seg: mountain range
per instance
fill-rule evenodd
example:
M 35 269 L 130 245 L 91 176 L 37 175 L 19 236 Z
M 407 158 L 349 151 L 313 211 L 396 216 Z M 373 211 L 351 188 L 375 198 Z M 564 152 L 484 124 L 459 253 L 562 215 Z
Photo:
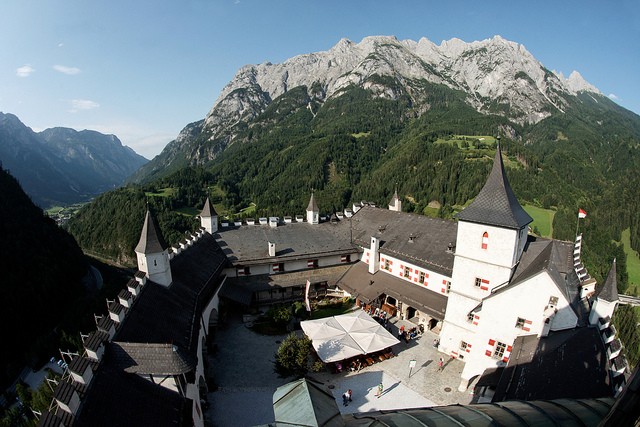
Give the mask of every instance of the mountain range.
M 42 207 L 86 201 L 98 194 L 121 185 L 125 179 L 141 166 L 147 162 L 145 158 L 137 154 L 130 148 L 122 145 L 121 141 L 114 135 L 106 135 L 95 131 L 87 130 L 78 131 L 61 127 L 47 129 L 41 132 L 35 132 L 20 121 L 15 115 L 0 113 L 0 160 L 4 169 L 9 170 L 20 182 L 23 188 L 36 204 Z
M 328 51 L 299 55 L 278 64 L 267 63 L 243 66 L 225 87 L 204 119 L 190 124 L 154 159 L 134 175 L 132 181 L 143 181 L 166 174 L 185 166 L 207 164 L 237 140 L 245 126 L 249 125 L 276 100 L 295 88 L 304 87 L 310 113 L 315 116 L 326 101 L 340 97 L 354 87 L 365 89 L 376 99 L 399 100 L 406 96 L 409 117 L 419 117 L 435 106 L 431 101 L 433 93 L 445 89 L 452 93 L 458 93 L 466 105 L 485 115 L 495 114 L 506 118 L 515 126 L 534 125 L 557 114 L 564 114 L 578 103 L 590 102 L 614 105 L 596 88 L 587 82 L 575 71 L 567 78 L 546 68 L 529 53 L 523 45 L 496 36 L 491 39 L 467 43 L 455 38 L 437 45 L 423 37 L 419 42 L 387 36 L 373 36 L 356 43 L 344 38 Z M 524 136 L 511 126 L 504 129 L 515 138 Z M 583 94 L 589 99 L 578 99 Z
M 207 115 L 201 120 L 188 124 L 164 150 L 130 177 L 130 182 L 138 183 L 136 207 L 151 193 L 159 196 L 149 198 L 165 218 L 163 233 L 184 231 L 185 224 L 176 220 L 184 208 L 197 209 L 209 195 L 221 215 L 248 216 L 296 215 L 305 211 L 312 190 L 322 213 L 340 211 L 363 199 L 384 207 L 396 190 L 403 200 L 403 210 L 450 219 L 478 193 L 491 168 L 496 136 L 501 136 L 506 172 L 519 201 L 553 211 L 553 237 L 572 241 L 578 206 L 590 212 L 585 237 L 591 246 L 585 256 L 595 274 L 605 274 L 619 248 L 610 242 L 620 240 L 620 231 L 631 228 L 631 247 L 640 249 L 640 225 L 638 221 L 640 174 L 640 117 L 613 102 L 574 72 L 567 78 L 544 67 L 522 45 L 497 37 L 469 44 L 456 39 L 436 45 L 425 39 L 400 41 L 393 37 L 367 37 L 357 44 L 343 39 L 328 51 L 297 56 L 278 64 L 266 63 L 242 67 L 222 91 Z M 126 222 L 127 215 L 135 215 L 133 207 L 117 225 L 112 218 L 99 219 L 133 195 L 132 190 L 107 193 L 72 219 L 68 227 L 84 249 L 122 260 L 130 258 L 138 236 L 132 231 L 125 236 L 117 230 L 135 230 Z

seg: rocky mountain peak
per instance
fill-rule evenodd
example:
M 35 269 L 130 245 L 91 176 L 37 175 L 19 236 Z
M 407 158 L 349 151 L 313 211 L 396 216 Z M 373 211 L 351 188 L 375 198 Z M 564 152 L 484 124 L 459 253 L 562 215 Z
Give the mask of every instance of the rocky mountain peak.
M 570 75 L 565 81 L 569 89 L 573 91 L 573 93 L 577 93 L 581 91 L 593 92 L 595 93 L 602 94 L 597 88 L 586 81 L 579 72 L 574 70 Z
M 501 115 L 517 124 L 534 124 L 556 113 L 564 113 L 572 96 L 583 90 L 599 93 L 596 88 L 589 84 L 576 72 L 567 79 L 550 71 L 533 56 L 523 45 L 497 35 L 489 39 L 467 42 L 457 38 L 443 41 L 438 45 L 426 38 L 418 40 L 399 40 L 394 36 L 369 36 L 356 43 L 344 37 L 328 50 L 294 56 L 281 63 L 267 62 L 243 66 L 225 87 L 200 125 L 187 129 L 165 150 L 168 158 L 181 151 L 180 147 L 191 144 L 196 133 L 199 142 L 188 148 L 187 162 L 205 163 L 213 159 L 229 145 L 233 143 L 239 129 L 263 113 L 273 101 L 295 88 L 305 87 L 309 101 L 319 103 L 321 107 L 329 99 L 342 96 L 349 87 L 358 87 L 368 90 L 373 97 L 395 100 L 407 96 L 413 108 L 411 115 L 418 116 L 431 108 L 428 99 L 434 84 L 444 86 L 466 95 L 465 102 L 480 113 Z
M 390 76 L 405 86 L 409 80 L 442 84 L 468 93 L 468 102 L 480 112 L 491 112 L 495 105 L 504 105 L 498 112 L 511 111 L 511 118 L 520 123 L 535 123 L 548 116 L 549 106 L 562 112 L 565 104 L 561 94 L 574 94 L 579 90 L 598 91 L 578 75 L 565 80 L 551 73 L 520 44 L 497 35 L 492 38 L 468 43 L 456 38 L 443 41 L 438 46 L 427 39 L 399 41 L 395 36 L 369 36 L 356 43 L 344 38 L 327 51 L 294 56 L 280 64 L 266 63 L 242 67 L 231 82 L 224 88 L 205 120 L 205 127 L 211 130 L 212 139 L 220 134 L 218 126 L 258 115 L 271 101 L 294 87 L 320 84 L 326 97 L 332 97 L 348 86 L 355 85 L 371 89 L 371 76 Z M 375 92 L 378 96 L 393 97 L 394 93 L 379 86 Z

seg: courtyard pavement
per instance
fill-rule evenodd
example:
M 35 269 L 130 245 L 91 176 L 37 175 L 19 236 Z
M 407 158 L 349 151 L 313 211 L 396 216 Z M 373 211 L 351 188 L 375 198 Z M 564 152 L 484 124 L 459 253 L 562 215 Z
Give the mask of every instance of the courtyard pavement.
M 471 403 L 472 388 L 464 392 L 458 392 L 463 363 L 457 360 L 445 358 L 444 370 L 438 372 L 437 361 L 442 356 L 432 344 L 436 334 L 427 331 L 420 337 L 407 343 L 403 341 L 392 348 L 395 357 L 362 369 L 358 372 L 350 372 L 335 374 L 324 372 L 309 375 L 331 389 L 341 413 L 347 413 Z M 275 422 L 272 405 L 272 396 L 277 388 L 295 378 L 280 378 L 273 370 L 274 353 L 285 336 L 268 336 L 256 334 L 244 325 L 238 315 L 229 319 L 224 328 L 218 330 L 216 334 L 217 352 L 209 358 L 209 377 L 218 387 L 217 391 L 210 390 L 208 397 L 210 406 L 207 414 L 210 425 L 218 427 L 262 425 Z M 352 402 L 347 406 L 343 406 L 341 396 L 348 388 L 353 391 Z M 391 320 L 393 334 L 402 323 L 409 328 L 412 324 L 395 318 Z M 377 386 L 382 381 L 384 388 L 382 396 L 376 397 Z M 409 364 L 412 359 L 416 361 L 415 367 L 410 371 Z

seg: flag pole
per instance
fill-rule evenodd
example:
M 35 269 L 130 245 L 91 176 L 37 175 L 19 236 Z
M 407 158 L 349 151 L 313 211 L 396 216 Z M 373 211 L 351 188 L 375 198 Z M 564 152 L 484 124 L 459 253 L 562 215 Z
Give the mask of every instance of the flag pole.
M 580 216 L 578 216 L 576 228 L 576 233 L 575 235 L 577 240 L 579 227 Z

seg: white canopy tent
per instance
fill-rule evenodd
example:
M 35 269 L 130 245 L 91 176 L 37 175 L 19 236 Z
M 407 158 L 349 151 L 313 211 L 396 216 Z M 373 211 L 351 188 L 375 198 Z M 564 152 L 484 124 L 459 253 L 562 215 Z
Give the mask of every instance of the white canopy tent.
M 301 326 L 305 334 L 312 340 L 312 344 L 318 355 L 325 363 L 343 360 L 354 356 L 372 353 L 392 346 L 400 342 L 391 334 L 363 310 L 357 310 L 350 313 L 321 319 L 302 321 Z

